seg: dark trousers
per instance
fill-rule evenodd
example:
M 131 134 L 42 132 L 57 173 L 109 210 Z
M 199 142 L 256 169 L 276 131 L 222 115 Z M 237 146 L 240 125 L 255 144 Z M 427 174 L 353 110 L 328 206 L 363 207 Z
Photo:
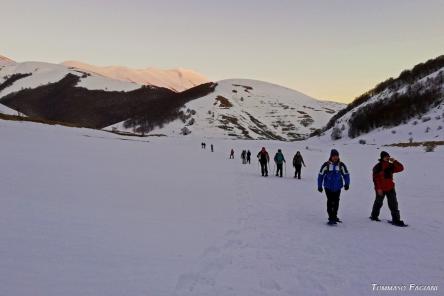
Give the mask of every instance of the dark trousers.
M 400 213 L 398 207 L 398 205 L 395 188 L 387 192 L 383 192 L 383 195 L 380 195 L 376 194 L 375 200 L 373 206 L 371 217 L 376 218 L 378 218 L 380 213 L 380 209 L 381 209 L 383 205 L 384 197 L 387 196 L 387 200 L 388 206 L 391 212 L 392 220 L 395 221 L 399 221 L 400 219 Z
M 276 170 L 276 176 L 278 176 L 278 174 L 281 178 L 282 177 L 283 171 L 283 165 L 282 163 L 280 164 L 276 164 L 277 169 Z
M 261 166 L 261 170 L 262 176 L 268 176 L 268 173 L 267 162 L 262 162 L 261 160 L 260 164 Z
M 251 162 L 251 158 L 249 157 L 247 157 L 247 163 L 250 164 Z
M 325 191 L 327 198 L 327 211 L 329 218 L 329 220 L 333 220 L 337 219 L 337 215 L 339 207 L 339 205 L 341 190 L 334 192 L 327 189 L 325 189 Z
M 301 179 L 301 171 L 302 165 L 295 165 L 295 178 Z

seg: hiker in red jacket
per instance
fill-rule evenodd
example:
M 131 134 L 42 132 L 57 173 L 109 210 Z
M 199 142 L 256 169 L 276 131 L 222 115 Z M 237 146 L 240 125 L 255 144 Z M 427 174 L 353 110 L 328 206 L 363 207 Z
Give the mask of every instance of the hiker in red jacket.
M 261 168 L 261 172 L 262 176 L 267 177 L 268 175 L 268 168 L 267 166 L 270 160 L 269 155 L 264 146 L 261 150 L 257 155 L 257 157 L 259 161 Z
M 395 184 L 393 181 L 393 174 L 403 171 L 404 169 L 403 165 L 396 160 L 390 157 L 389 152 L 381 151 L 379 163 L 374 166 L 373 171 L 373 179 L 376 195 L 370 219 L 374 221 L 380 221 L 378 217 L 379 217 L 380 210 L 383 204 L 384 197 L 387 196 L 388 205 L 391 212 L 393 224 L 399 226 L 405 226 L 404 222 L 400 218 L 400 213 L 398 209 L 398 205 L 395 188 Z

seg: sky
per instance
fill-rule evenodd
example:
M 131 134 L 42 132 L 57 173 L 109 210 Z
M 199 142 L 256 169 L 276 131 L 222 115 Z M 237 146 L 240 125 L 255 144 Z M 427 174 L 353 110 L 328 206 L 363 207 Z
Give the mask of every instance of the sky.
M 156 1 L 144 0 L 109 1 L 89 0 L 66 1 L 58 0 L 12 1 L 0 0 L 0 54 L 18 61 L 42 61 L 58 63 L 67 60 L 75 60 L 98 65 L 119 65 L 137 68 L 153 67 L 160 68 L 189 68 L 197 71 L 214 81 L 232 78 L 245 78 L 263 80 L 295 89 L 316 98 L 348 102 L 382 81 L 431 58 L 444 54 L 444 0 L 324 0 L 298 1 L 276 0 L 272 1 L 232 0 L 184 0 Z

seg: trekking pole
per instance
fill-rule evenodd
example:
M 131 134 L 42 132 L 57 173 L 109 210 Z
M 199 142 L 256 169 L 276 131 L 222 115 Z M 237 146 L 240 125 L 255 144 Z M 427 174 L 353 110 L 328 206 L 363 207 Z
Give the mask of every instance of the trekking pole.
M 284 177 L 286 177 L 286 162 L 284 162 L 285 166 L 284 167 Z

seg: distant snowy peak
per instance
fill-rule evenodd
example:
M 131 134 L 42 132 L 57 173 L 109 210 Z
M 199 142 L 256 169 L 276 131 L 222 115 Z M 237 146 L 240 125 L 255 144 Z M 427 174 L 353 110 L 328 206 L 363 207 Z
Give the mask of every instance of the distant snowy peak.
M 109 127 L 110 129 L 137 132 L 149 132 L 171 136 L 186 135 L 190 134 L 201 137 L 208 137 L 245 139 L 301 140 L 315 130 L 321 128 L 339 110 L 343 108 L 344 104 L 317 100 L 297 91 L 277 85 L 260 81 L 244 79 L 231 79 L 217 82 L 215 90 L 207 95 L 188 102 L 181 110 L 182 114 L 179 119 L 166 124 L 151 131 L 143 131 L 143 127 L 139 126 L 137 122 L 130 120 Z
M 70 73 L 80 78 L 76 86 L 85 88 L 91 90 L 120 91 L 131 91 L 140 88 L 142 85 L 125 81 L 118 80 L 104 77 L 100 75 L 89 74 L 76 69 L 71 69 L 65 65 L 40 62 L 24 62 L 20 63 L 14 63 L 4 64 L 0 69 L 0 99 L 12 93 L 25 89 L 32 89 L 52 83 L 55 83 L 60 81 Z
M 127 67 L 117 66 L 108 66 L 104 67 L 92 65 L 76 61 L 65 61 L 63 65 L 90 73 L 91 73 L 118 80 L 145 85 L 149 85 L 167 88 L 178 92 L 183 91 L 202 84 L 209 82 L 207 78 L 200 74 L 192 70 L 182 68 L 165 70 L 153 68 L 137 69 L 132 69 Z
M 15 64 L 15 61 L 12 60 L 4 56 L 0 55 L 0 66 L 2 65 Z

